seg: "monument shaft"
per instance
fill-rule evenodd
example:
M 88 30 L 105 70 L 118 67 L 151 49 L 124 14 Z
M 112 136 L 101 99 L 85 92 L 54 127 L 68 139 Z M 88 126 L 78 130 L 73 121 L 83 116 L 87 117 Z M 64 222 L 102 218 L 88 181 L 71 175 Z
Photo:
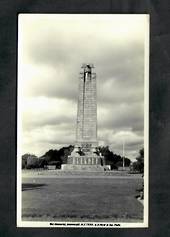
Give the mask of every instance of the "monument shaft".
M 81 76 L 79 82 L 79 90 L 78 107 L 77 116 L 76 137 L 76 141 L 77 145 L 81 146 L 83 142 L 84 143 L 88 143 L 89 142 L 93 146 L 97 146 L 97 113 L 96 92 L 96 76 L 93 72 L 92 74 L 92 69 L 90 65 L 86 65 L 83 69 L 83 73 L 81 73 Z
M 97 144 L 98 146 L 97 137 L 97 107 L 96 84 L 96 74 L 92 72 L 93 65 L 87 64 L 82 66 L 83 70 L 80 74 L 81 74 L 79 81 L 79 86 L 78 107 L 77 112 L 76 135 L 76 141 L 74 149 L 70 156 L 68 157 L 67 164 L 63 164 L 62 167 L 63 170 L 81 170 L 96 171 L 100 171 L 104 170 L 103 163 L 104 165 L 104 161 L 103 157 L 98 155 L 97 150 Z

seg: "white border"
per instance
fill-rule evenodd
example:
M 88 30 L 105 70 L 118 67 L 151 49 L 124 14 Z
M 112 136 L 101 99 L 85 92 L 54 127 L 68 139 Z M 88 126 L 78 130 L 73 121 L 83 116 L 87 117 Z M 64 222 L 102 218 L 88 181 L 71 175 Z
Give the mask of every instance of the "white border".
M 21 63 L 21 58 L 22 53 L 20 48 L 19 47 L 21 41 L 22 43 L 22 36 L 19 22 L 20 20 L 20 15 L 18 15 L 18 66 L 17 70 L 18 80 L 18 86 L 17 108 L 17 188 L 17 210 L 16 216 L 17 218 L 17 227 L 22 226 L 22 221 L 21 217 L 22 209 L 22 197 L 21 199 L 22 191 L 22 172 L 21 168 L 22 163 L 21 161 L 22 153 L 21 149 L 22 133 L 22 92 L 21 94 L 22 88 L 22 81 L 20 77 L 21 75 L 19 72 L 19 67 Z
M 21 159 L 22 154 L 21 150 L 22 132 L 22 85 L 19 70 L 19 66 L 22 62 L 21 57 L 22 53 L 19 47 L 20 43 L 22 40 L 22 36 L 19 23 L 21 18 L 22 14 L 19 14 L 18 19 L 18 78 L 18 82 L 17 115 L 17 211 L 16 215 L 17 223 L 17 227 L 34 227 L 65 228 L 137 228 L 137 227 L 141 228 L 145 228 L 149 226 L 148 222 L 149 214 L 148 208 L 149 194 L 149 39 L 150 31 L 149 33 L 150 14 L 139 14 L 146 16 L 146 23 L 145 46 L 145 51 L 144 80 L 144 152 L 145 150 L 144 157 L 144 221 L 140 223 L 127 223 L 121 222 L 123 223 L 114 222 L 116 223 L 108 222 L 57 222 L 53 221 L 49 222 L 45 222 L 35 221 L 37 222 L 29 221 L 22 221 L 21 216 L 22 200 L 21 196 L 22 192 L 22 183 L 21 164 L 22 166 Z M 112 14 L 97 14 L 98 16 L 103 15 L 107 16 Z M 69 18 L 70 17 L 76 14 L 69 14 Z M 59 14 L 61 15 L 68 16 L 68 14 Z M 121 15 L 119 14 L 113 14 L 115 15 Z
M 145 59 L 144 78 L 144 224 L 146 224 L 148 228 L 149 226 L 149 50 L 150 22 L 150 15 L 147 15 L 146 21 L 147 21 L 146 27 L 145 40 L 145 50 L 144 55 Z

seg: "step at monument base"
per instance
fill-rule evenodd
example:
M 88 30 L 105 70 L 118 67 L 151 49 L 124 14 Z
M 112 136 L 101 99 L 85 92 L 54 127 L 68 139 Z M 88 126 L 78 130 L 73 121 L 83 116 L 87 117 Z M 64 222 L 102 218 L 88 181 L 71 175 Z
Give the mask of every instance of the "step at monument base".
M 104 171 L 104 167 L 100 165 L 82 165 L 68 164 L 64 164 L 61 166 L 61 170 L 70 171 Z

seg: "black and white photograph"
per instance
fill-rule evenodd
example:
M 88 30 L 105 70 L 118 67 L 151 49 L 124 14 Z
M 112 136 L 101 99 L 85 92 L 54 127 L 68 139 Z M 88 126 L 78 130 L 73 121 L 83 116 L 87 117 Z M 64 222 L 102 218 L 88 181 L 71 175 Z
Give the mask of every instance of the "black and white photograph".
M 148 227 L 149 147 L 148 143 L 149 129 L 149 14 L 35 14 L 18 14 L 18 56 L 17 141 L 17 227 L 104 228 L 127 228 Z

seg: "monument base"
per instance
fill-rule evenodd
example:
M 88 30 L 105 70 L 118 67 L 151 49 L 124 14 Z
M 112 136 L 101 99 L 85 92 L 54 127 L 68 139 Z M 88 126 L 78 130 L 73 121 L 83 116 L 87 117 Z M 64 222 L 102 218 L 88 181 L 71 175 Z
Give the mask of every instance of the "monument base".
M 100 165 L 80 165 L 68 164 L 64 164 L 61 166 L 61 170 L 70 171 L 104 171 L 104 167 Z
M 104 171 L 104 161 L 103 163 L 104 157 L 95 155 L 96 154 L 88 154 L 90 155 L 80 156 L 76 156 L 78 157 L 72 156 L 68 156 L 67 164 L 63 164 L 61 167 L 62 170 L 67 170 L 74 171 L 72 170 L 83 171 Z

